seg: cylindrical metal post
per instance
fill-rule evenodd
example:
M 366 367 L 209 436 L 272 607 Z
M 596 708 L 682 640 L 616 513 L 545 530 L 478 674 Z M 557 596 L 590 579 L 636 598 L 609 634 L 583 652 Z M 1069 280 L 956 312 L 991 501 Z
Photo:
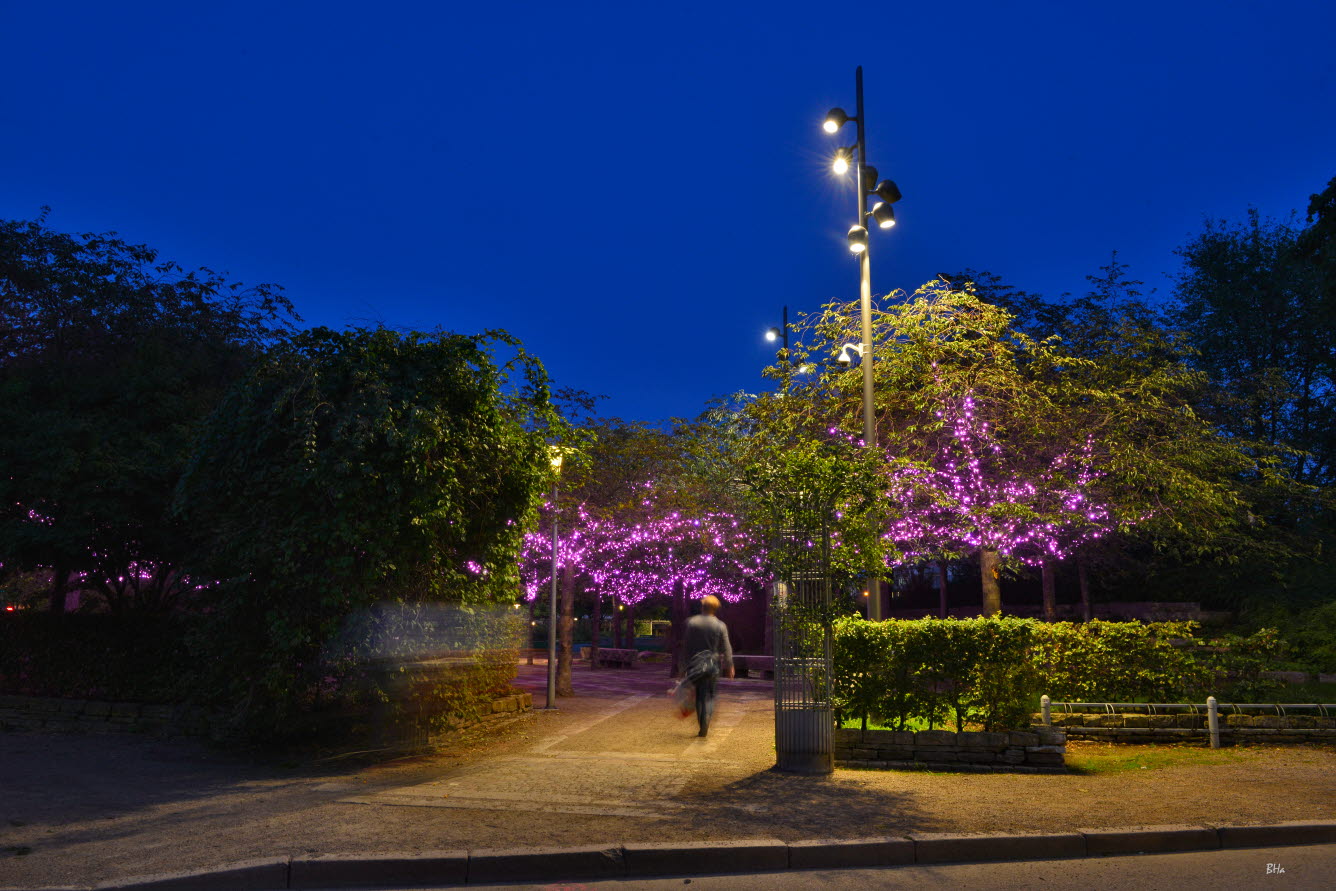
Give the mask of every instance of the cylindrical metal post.
M 1221 748 L 1219 725 L 1218 704 L 1216 699 L 1213 695 L 1207 698 L 1207 705 L 1208 727 L 1210 739 L 1210 748 Z
M 873 404 L 873 348 L 871 310 L 870 237 L 867 246 L 859 253 L 860 271 L 860 305 L 862 350 L 864 445 L 869 448 L 875 446 L 876 439 Z M 857 205 L 857 224 L 865 227 L 867 223 L 866 198 L 868 192 L 864 171 L 869 166 L 865 133 L 865 115 L 863 97 L 863 70 L 860 65 L 856 69 L 856 120 L 857 142 L 855 177 L 855 186 Z M 876 616 L 880 618 L 879 600 Z
M 550 611 L 548 623 L 548 650 L 547 695 L 546 708 L 556 709 L 556 690 L 557 646 L 556 628 L 557 612 L 557 601 L 558 537 L 558 481 L 554 479 L 553 494 L 552 545 L 551 553 L 552 559 L 552 580 L 550 598 Z
M 862 380 L 863 440 L 865 448 L 873 448 L 876 444 L 876 435 L 874 413 L 874 355 L 871 312 L 870 237 L 864 250 L 859 253 L 860 275 L 860 309 L 862 352 Z M 859 65 L 856 69 L 856 146 L 855 187 L 857 206 L 856 224 L 864 227 L 867 223 L 865 170 L 868 164 L 865 130 L 865 115 L 863 97 L 863 70 Z M 869 581 L 868 617 L 870 621 L 881 621 L 883 617 L 880 579 Z
M 1045 694 L 1041 696 L 1041 706 L 1042 722 L 1044 726 L 1051 726 L 1051 701 L 1049 696 Z

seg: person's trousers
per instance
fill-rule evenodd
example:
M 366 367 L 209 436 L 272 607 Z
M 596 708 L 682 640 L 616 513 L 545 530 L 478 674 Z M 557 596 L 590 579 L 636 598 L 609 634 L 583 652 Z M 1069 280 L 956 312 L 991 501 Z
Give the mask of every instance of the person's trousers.
M 713 711 L 718 676 L 711 675 L 700 679 L 695 682 L 696 699 L 696 710 L 700 733 L 705 734 L 708 730 Z

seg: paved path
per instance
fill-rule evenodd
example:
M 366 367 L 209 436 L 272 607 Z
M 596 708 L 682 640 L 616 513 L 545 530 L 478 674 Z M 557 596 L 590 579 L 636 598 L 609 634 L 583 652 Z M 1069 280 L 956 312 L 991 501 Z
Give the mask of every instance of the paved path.
M 558 700 L 558 713 L 537 716 L 556 727 L 525 751 L 492 759 L 432 781 L 342 799 L 347 802 L 377 806 L 401 806 L 555 813 L 660 819 L 690 806 L 682 794 L 694 780 L 707 778 L 714 782 L 745 778 L 756 769 L 757 756 L 773 759 L 773 697 L 771 681 L 741 679 L 721 682 L 719 699 L 709 737 L 699 739 L 694 715 L 682 720 L 673 712 L 666 694 L 670 683 L 662 666 L 592 672 L 581 665 L 574 676 L 579 697 Z M 522 671 L 518 684 L 533 692 L 535 703 L 545 703 L 546 668 L 542 663 Z

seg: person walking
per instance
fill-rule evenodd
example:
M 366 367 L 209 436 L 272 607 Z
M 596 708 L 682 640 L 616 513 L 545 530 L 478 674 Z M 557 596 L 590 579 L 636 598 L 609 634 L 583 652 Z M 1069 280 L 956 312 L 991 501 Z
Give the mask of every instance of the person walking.
M 733 657 L 727 626 L 715 615 L 720 607 L 720 600 L 711 594 L 701 598 L 701 613 L 688 619 L 684 636 L 683 654 L 687 680 L 695 686 L 695 703 L 700 737 L 707 737 L 710 720 L 713 712 L 717 680 L 723 674 L 730 679 L 734 677 Z

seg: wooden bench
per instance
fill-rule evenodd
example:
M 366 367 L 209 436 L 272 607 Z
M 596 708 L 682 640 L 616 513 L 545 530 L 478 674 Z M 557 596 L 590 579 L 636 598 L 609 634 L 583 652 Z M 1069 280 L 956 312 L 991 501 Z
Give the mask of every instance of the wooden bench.
M 630 668 L 636 668 L 639 661 L 639 651 L 634 649 L 604 648 L 600 647 L 597 652 L 597 664 L 602 667 L 619 666 Z
M 763 677 L 773 679 L 774 675 L 774 657 L 763 655 L 740 655 L 734 654 L 733 659 L 736 676 L 740 678 L 749 677 L 751 671 L 759 671 Z

